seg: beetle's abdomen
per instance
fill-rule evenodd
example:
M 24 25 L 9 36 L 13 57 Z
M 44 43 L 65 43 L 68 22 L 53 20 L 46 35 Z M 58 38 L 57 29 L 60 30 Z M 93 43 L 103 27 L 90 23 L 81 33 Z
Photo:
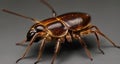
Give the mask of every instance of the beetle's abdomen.
M 84 27 L 87 26 L 87 23 L 88 25 L 91 19 L 89 15 L 85 13 L 67 13 L 69 14 L 65 14 L 58 17 L 62 20 L 63 20 L 70 29 L 71 30 L 75 31 L 78 30 L 79 30 Z
M 69 30 L 76 31 L 80 30 L 89 24 L 90 20 L 90 16 L 88 14 L 84 13 L 68 13 L 66 14 L 65 14 L 52 18 L 47 19 L 42 21 L 41 23 L 46 27 L 48 31 L 47 32 L 52 36 L 57 37 L 61 37 L 65 35 L 66 35 L 67 31 Z M 70 28 L 67 28 L 68 27 Z

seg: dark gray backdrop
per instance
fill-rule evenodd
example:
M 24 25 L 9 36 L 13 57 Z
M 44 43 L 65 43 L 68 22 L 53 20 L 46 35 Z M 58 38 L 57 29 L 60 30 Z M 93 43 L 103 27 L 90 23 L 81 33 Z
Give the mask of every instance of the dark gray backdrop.
M 115 42 L 119 45 L 120 45 L 120 24 L 119 26 L 120 22 L 120 0 L 49 0 L 48 2 L 54 7 L 58 14 L 58 15 L 61 14 L 69 12 L 84 12 L 89 13 L 92 17 L 92 23 L 96 25 L 108 36 Z M 15 43 L 20 41 L 25 38 L 27 32 L 30 26 L 34 25 L 33 24 L 31 21 L 12 15 L 0 11 L 0 64 L 15 64 L 15 62 L 23 53 L 26 47 L 16 46 Z M 44 5 L 39 2 L 39 0 L 0 0 L 0 9 L 5 8 L 23 14 L 27 16 L 36 18 L 40 20 L 42 20 L 51 17 L 51 11 Z M 93 35 L 84 38 L 89 45 L 89 48 L 94 59 L 94 64 L 119 64 L 120 62 L 120 49 L 115 48 L 110 45 L 108 41 L 107 41 L 103 38 L 100 39 L 102 47 L 105 53 L 105 55 L 103 55 L 97 50 L 96 43 Z M 54 63 L 59 64 L 93 64 L 86 55 L 83 48 L 78 46 L 76 46 L 72 48 L 68 47 L 62 48 L 61 52 L 57 58 L 56 62 Z M 28 55 L 32 57 L 30 57 L 20 61 L 18 64 L 33 64 L 34 61 L 36 61 L 38 48 L 38 44 L 34 44 L 32 48 L 30 53 Z M 50 64 L 52 56 L 52 53 L 48 53 L 51 51 L 47 51 L 47 50 L 51 50 L 48 48 L 44 54 L 43 54 L 42 58 L 43 58 L 39 64 Z M 53 48 L 54 47 L 49 47 L 51 48 Z

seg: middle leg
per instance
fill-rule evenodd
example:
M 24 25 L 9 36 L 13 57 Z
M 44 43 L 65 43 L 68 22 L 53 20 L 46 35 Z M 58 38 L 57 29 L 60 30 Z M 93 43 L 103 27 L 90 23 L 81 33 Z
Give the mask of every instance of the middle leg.
M 54 64 L 54 61 L 57 55 L 59 50 L 60 50 L 61 39 L 58 39 L 56 46 L 56 47 L 52 60 L 51 64 Z
M 39 54 L 37 60 L 34 64 L 37 64 L 39 62 L 42 55 L 43 49 L 44 51 L 45 43 L 46 38 L 44 38 L 41 43 L 40 45 Z
M 72 38 L 70 33 L 69 32 L 66 36 L 67 41 L 71 43 L 72 42 Z

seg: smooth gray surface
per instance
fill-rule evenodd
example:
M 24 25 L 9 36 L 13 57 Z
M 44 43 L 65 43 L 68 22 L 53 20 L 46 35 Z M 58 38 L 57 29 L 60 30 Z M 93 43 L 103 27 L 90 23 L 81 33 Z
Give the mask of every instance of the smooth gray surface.
M 89 13 L 92 17 L 92 22 L 93 24 L 98 26 L 101 30 L 103 32 L 115 42 L 119 45 L 120 45 L 120 4 L 120 0 L 49 0 L 49 3 L 54 7 L 58 14 L 58 15 L 61 14 L 69 12 L 84 12 Z M 25 19 L 12 15 L 0 11 L 0 64 L 15 64 L 15 62 L 23 53 L 25 49 L 25 47 L 20 46 L 16 46 L 15 43 L 20 41 L 25 38 L 26 34 L 29 29 L 33 24 L 31 21 Z M 51 17 L 51 11 L 44 5 L 39 2 L 39 0 L 0 0 L 0 9 L 5 8 L 23 14 L 27 16 L 36 18 L 42 20 Z M 101 38 L 102 49 L 104 50 L 105 54 L 106 55 L 103 55 L 98 51 L 94 37 L 91 34 L 90 37 L 85 37 L 86 42 L 90 44 L 88 45 L 94 60 L 94 64 L 120 64 L 120 49 L 115 48 L 110 45 L 108 41 Z M 75 45 L 75 48 L 74 46 L 70 47 L 63 47 L 55 62 L 57 64 L 93 64 L 86 55 L 83 48 L 78 46 L 79 45 Z M 38 44 L 34 44 L 32 47 L 31 51 L 28 55 L 32 57 L 30 57 L 20 61 L 18 64 L 32 64 L 36 61 L 38 49 Z M 47 51 L 52 49 L 49 49 L 54 47 L 50 46 L 48 46 L 45 50 L 45 51 L 42 57 L 43 58 L 39 64 L 50 64 L 52 56 L 52 53 L 49 51 Z

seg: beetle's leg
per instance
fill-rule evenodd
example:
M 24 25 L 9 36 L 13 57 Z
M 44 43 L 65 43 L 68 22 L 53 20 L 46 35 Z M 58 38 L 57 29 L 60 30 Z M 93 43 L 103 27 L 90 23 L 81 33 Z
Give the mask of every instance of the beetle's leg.
M 105 38 L 115 47 L 120 48 L 120 46 L 117 45 L 110 39 L 105 35 L 99 31 L 96 32 Z
M 58 39 L 56 46 L 56 47 L 52 60 L 51 64 L 54 64 L 54 61 L 57 55 L 59 50 L 60 50 L 61 39 Z
M 46 38 L 44 38 L 41 43 L 40 45 L 39 54 L 37 60 L 34 64 L 37 64 L 39 62 L 42 55 L 43 50 L 45 46 L 45 42 Z
M 104 37 L 105 38 L 115 47 L 120 48 L 120 46 L 117 45 L 110 39 L 104 34 L 95 26 L 92 26 L 92 28 L 95 28 L 97 33 Z
M 33 42 L 38 34 L 39 33 L 36 33 L 31 40 L 29 44 L 26 49 L 26 50 L 22 56 L 22 57 L 17 60 L 16 63 L 23 59 L 30 49 L 30 48 L 33 43 Z
M 71 43 L 72 42 L 72 38 L 69 32 L 66 36 L 67 41 Z
M 95 31 L 91 31 L 91 33 L 94 33 L 96 37 L 97 44 L 98 48 L 103 55 L 104 53 L 103 51 L 100 47 L 100 43 L 99 38 L 96 32 Z
M 24 42 L 25 44 L 27 39 L 25 38 L 24 40 L 18 43 L 15 44 L 18 45 L 24 46 Z
M 90 52 L 87 47 L 87 46 L 80 36 L 78 35 L 76 35 L 76 36 L 80 42 L 80 43 L 84 48 L 88 57 L 89 57 L 92 62 L 93 59 Z

